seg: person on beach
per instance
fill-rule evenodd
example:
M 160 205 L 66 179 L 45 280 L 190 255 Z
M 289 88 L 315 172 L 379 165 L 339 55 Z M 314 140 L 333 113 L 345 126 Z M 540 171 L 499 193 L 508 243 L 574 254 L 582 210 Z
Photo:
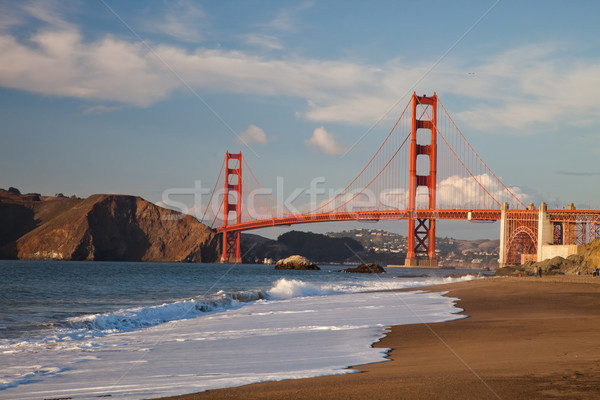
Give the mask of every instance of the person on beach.
M 538 277 L 540 277 L 541 279 L 542 275 L 542 271 L 541 267 L 537 267 L 537 273 Z

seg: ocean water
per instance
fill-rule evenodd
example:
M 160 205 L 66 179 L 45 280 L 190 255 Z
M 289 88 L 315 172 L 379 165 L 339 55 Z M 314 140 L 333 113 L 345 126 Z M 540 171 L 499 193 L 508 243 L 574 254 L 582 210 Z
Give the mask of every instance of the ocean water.
M 355 372 L 348 366 L 384 361 L 386 349 L 375 349 L 370 346 L 382 336 L 390 325 L 423 322 L 438 322 L 461 318 L 453 300 L 436 293 L 414 292 L 391 292 L 387 290 L 470 279 L 475 277 L 445 278 L 446 273 L 462 271 L 389 269 L 386 274 L 367 275 L 336 272 L 341 266 L 323 266 L 321 271 L 276 271 L 273 266 L 204 264 L 0 261 L 0 399 L 89 399 L 109 396 L 113 399 L 136 399 L 189 393 L 262 381 Z M 409 277 L 409 275 L 430 274 L 426 277 Z

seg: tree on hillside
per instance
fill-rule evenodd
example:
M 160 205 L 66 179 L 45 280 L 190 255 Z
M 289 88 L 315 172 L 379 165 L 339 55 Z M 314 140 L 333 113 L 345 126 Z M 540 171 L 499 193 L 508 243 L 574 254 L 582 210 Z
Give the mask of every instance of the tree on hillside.
M 363 251 L 363 246 L 358 242 L 351 238 L 332 238 L 325 235 L 307 232 L 292 231 L 278 236 L 277 241 L 287 246 L 295 253 L 306 257 L 312 260 L 329 262 L 336 261 L 341 261 L 352 256 L 357 252 Z

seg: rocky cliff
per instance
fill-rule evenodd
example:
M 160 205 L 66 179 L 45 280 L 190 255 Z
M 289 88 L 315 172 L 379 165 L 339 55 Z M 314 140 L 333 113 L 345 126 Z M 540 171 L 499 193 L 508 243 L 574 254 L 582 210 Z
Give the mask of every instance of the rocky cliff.
M 2 258 L 118 261 L 193 262 L 213 262 L 217 260 L 220 240 L 215 231 L 197 221 L 194 217 L 159 207 L 139 197 L 120 195 L 93 195 L 85 199 L 58 197 L 44 197 L 37 195 L 17 195 L 3 191 L 0 195 L 0 254 Z

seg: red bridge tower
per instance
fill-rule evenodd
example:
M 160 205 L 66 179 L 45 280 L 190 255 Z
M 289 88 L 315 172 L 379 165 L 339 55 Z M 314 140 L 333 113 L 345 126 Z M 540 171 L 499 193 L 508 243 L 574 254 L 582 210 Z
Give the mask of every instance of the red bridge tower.
M 226 263 L 241 263 L 240 231 L 228 230 L 230 212 L 234 212 L 235 224 L 241 224 L 242 179 L 242 153 L 234 154 L 227 152 L 225 160 L 225 176 L 223 206 L 224 214 L 222 237 L 222 243 L 223 247 L 222 251 L 221 262 Z
M 424 191 L 417 191 L 421 187 L 426 188 L 428 200 L 428 211 L 436 209 L 437 127 L 437 96 L 434 92 L 433 97 L 418 96 L 414 93 L 412 99 L 412 120 L 410 141 L 409 188 L 408 248 L 405 266 L 437 266 L 435 251 L 435 218 L 415 218 L 414 213 L 418 206 L 417 195 L 422 195 Z M 428 116 L 432 119 L 420 119 L 424 116 Z

